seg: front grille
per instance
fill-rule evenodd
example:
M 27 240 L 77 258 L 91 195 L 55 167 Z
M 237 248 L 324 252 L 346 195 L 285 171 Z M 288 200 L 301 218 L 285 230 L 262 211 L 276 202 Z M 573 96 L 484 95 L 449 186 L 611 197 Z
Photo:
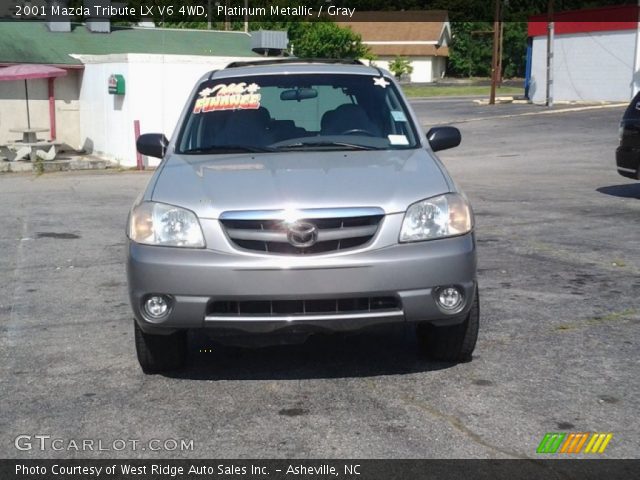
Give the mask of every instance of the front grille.
M 284 220 L 285 213 L 281 211 L 267 212 L 227 212 L 221 216 L 220 221 L 227 236 L 234 245 L 243 249 L 268 253 L 298 255 L 323 253 L 354 248 L 364 245 L 374 237 L 384 215 L 382 210 L 377 208 L 360 208 L 358 209 L 302 210 L 294 223 L 315 227 L 315 242 L 310 245 L 297 245 L 291 242 L 289 234 L 292 222 Z
M 327 299 L 293 300 L 263 300 L 251 301 L 217 300 L 209 303 L 207 310 L 207 315 L 216 316 L 277 316 L 330 314 L 361 313 L 400 310 L 401 306 L 398 298 L 391 296 L 380 296 L 376 297 L 341 298 Z

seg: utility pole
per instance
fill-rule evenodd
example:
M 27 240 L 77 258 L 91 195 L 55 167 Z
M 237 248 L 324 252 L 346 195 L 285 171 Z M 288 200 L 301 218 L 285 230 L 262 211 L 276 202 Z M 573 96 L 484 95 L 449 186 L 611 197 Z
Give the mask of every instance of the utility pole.
M 547 44 L 546 81 L 546 101 L 545 105 L 548 107 L 553 107 L 553 71 L 554 61 L 553 63 L 554 49 L 554 0 L 548 0 Z
M 500 23 L 499 51 L 498 60 L 498 73 L 497 86 L 500 87 L 502 86 L 503 77 L 502 75 L 503 69 L 502 64 L 503 66 L 503 55 L 504 57 L 503 49 L 504 41 L 503 43 L 504 33 L 504 22 L 502 17 Z M 501 16 L 503 17 L 503 11 L 501 11 Z
M 640 90 L 640 0 L 638 0 L 638 10 L 635 18 L 637 23 L 636 34 L 635 57 L 634 66 L 634 70 L 632 74 L 632 87 L 631 98 L 633 99 Z
M 491 87 L 489 103 L 491 105 L 495 104 L 496 91 L 496 87 L 498 79 L 498 65 L 500 33 L 501 21 L 500 23 L 501 3 L 502 0 L 495 0 L 495 12 L 493 34 L 494 34 L 493 41 L 493 49 L 491 75 Z
M 227 31 L 231 29 L 230 27 L 231 27 L 229 15 L 227 14 L 229 7 L 229 0 L 225 0 L 225 13 L 224 30 Z
M 244 3 L 245 10 L 244 21 L 244 32 L 248 34 L 249 28 L 248 7 L 248 0 L 245 0 Z

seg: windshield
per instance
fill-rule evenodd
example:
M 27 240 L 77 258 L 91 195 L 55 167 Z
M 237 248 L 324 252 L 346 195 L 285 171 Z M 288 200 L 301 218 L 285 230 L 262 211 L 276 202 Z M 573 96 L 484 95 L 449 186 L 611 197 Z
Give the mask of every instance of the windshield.
M 305 150 L 364 150 L 417 148 L 417 136 L 408 112 L 393 83 L 381 76 L 333 74 L 282 75 L 283 74 L 220 79 L 202 82 L 193 100 L 178 143 L 178 153 L 197 154 L 268 151 Z

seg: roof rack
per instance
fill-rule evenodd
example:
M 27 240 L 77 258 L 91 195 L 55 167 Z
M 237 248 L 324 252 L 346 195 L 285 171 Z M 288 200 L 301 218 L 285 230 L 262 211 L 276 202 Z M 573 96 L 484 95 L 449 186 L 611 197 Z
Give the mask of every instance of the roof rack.
M 251 66 L 259 66 L 279 64 L 310 63 L 336 64 L 357 65 L 364 65 L 362 62 L 356 59 L 337 59 L 315 58 L 306 58 L 288 57 L 286 58 L 281 58 L 269 60 L 245 61 L 233 62 L 227 65 L 224 69 L 231 68 L 235 68 Z

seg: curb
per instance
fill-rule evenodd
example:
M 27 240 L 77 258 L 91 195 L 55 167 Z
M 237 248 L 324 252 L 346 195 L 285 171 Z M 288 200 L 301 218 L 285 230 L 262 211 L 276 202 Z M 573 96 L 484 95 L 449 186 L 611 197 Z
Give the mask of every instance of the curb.
M 531 104 L 532 102 L 521 96 L 499 96 L 495 98 L 496 104 L 506 104 L 510 103 L 517 104 Z M 474 100 L 474 103 L 481 105 L 489 105 L 489 99 L 485 98 Z
M 0 161 L 0 173 L 17 173 L 22 172 L 45 173 L 80 170 L 103 170 L 117 166 L 106 160 L 91 158 L 93 159 L 69 159 L 46 161 L 36 163 L 21 161 Z
M 620 102 L 598 101 L 555 101 L 554 106 L 565 106 L 579 108 L 583 108 L 587 107 L 591 108 L 596 107 L 600 107 L 605 108 L 611 106 L 617 106 Z M 520 96 L 502 96 L 495 99 L 496 103 L 507 104 L 505 103 L 520 104 L 524 104 L 544 106 L 544 102 L 534 102 Z M 480 105 L 488 105 L 490 101 L 486 98 L 472 100 L 474 103 Z
M 579 106 L 557 109 L 546 109 L 538 111 L 533 111 L 518 113 L 477 117 L 462 119 L 458 119 L 442 122 L 442 124 L 453 123 L 451 124 L 459 123 L 459 124 L 479 121 L 492 120 L 499 120 L 520 117 L 524 117 L 544 115 L 553 115 L 567 113 L 614 108 L 623 108 L 628 105 L 625 103 L 610 103 L 606 104 L 602 104 L 585 106 Z M 540 104 L 532 104 L 538 106 Z

